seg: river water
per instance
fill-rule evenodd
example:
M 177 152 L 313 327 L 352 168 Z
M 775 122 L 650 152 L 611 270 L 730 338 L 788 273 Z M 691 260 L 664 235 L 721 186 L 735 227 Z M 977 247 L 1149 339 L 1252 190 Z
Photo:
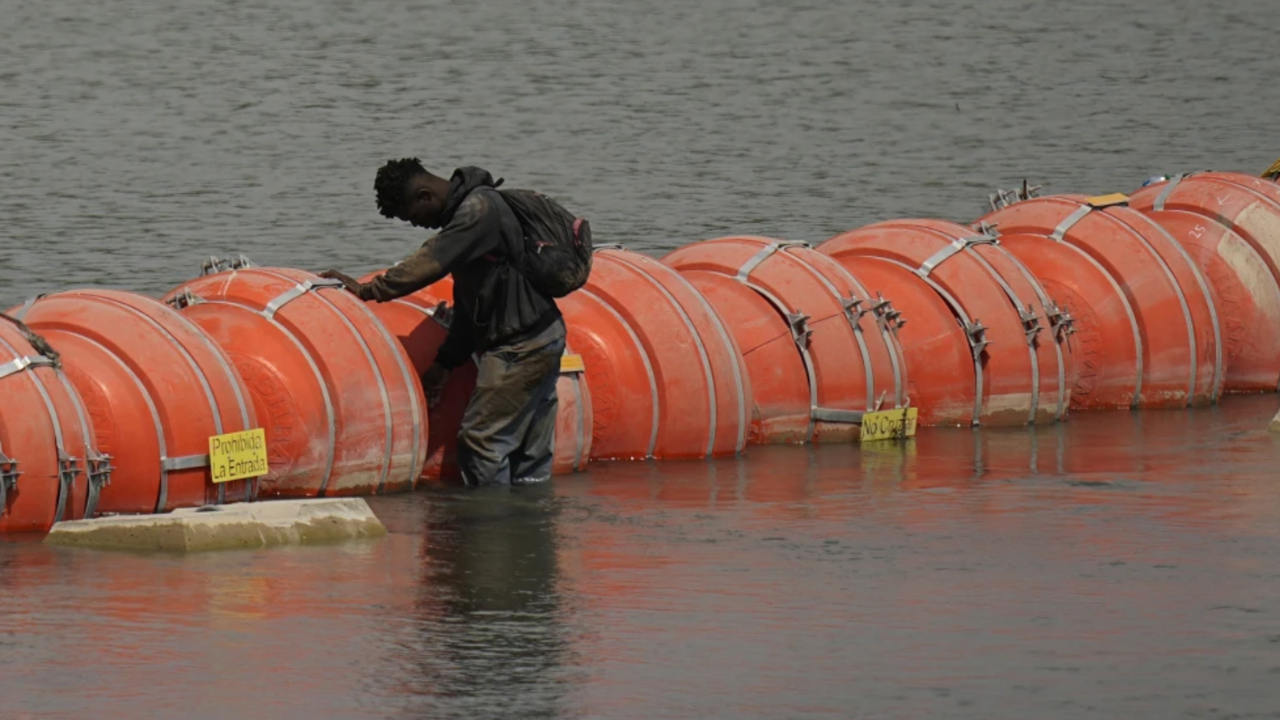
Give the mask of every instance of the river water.
M 1197 412 L 1077 415 L 1063 427 L 1011 432 L 927 431 L 904 448 L 753 449 L 746 460 L 601 466 L 544 490 L 505 494 L 430 492 L 373 501 L 391 536 L 344 546 L 178 557 L 59 551 L 26 542 L 0 542 L 0 718 L 895 718 L 1280 718 L 1277 442 L 1261 431 L 1277 403 L 1260 397 Z M 924 215 L 968 222 L 983 212 L 988 192 L 1029 179 L 1053 193 L 1130 191 L 1150 174 L 1207 168 L 1260 172 L 1278 155 L 1275 41 L 1280 5 L 1272 0 L 1141 3 L 999 0 L 902 2 L 558 0 L 399 3 L 344 0 L 87 0 L 75 3 L 0 0 L 0 308 L 32 295 L 92 284 L 159 294 L 191 277 L 208 254 L 245 253 L 261 264 L 360 272 L 391 264 L 425 238 L 376 215 L 371 179 L 385 159 L 416 154 L 437 171 L 478 163 L 517 186 L 544 189 L 591 218 L 596 238 L 655 254 L 698 239 L 745 232 L 813 241 L 878 220 Z

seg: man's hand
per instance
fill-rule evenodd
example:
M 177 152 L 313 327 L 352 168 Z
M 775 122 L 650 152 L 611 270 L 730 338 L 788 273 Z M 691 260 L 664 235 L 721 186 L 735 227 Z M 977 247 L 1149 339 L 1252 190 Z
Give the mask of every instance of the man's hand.
M 429 407 L 433 407 L 439 402 L 445 385 L 450 375 L 450 371 L 437 363 L 433 363 L 422 377 L 422 382 L 427 401 Z
M 334 269 L 330 269 L 323 272 L 319 273 L 319 277 L 327 279 L 335 279 L 341 281 L 346 289 L 359 297 L 361 285 L 357 280 Z

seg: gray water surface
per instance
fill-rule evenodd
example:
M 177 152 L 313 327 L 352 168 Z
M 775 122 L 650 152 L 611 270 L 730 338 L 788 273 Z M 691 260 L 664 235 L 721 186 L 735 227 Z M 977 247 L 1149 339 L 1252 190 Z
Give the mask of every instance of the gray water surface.
M 545 487 L 512 492 L 429 491 L 370 500 L 392 534 L 385 539 L 337 546 L 169 556 L 67 550 L 0 541 L 0 718 L 166 718 L 262 720 L 469 718 L 1010 718 L 1280 718 L 1280 488 L 1275 481 L 1280 440 L 1263 430 L 1276 405 L 1274 397 L 1234 399 L 1217 410 L 1098 414 L 1037 431 L 932 430 L 901 446 L 751 449 L 746 458 L 713 462 L 603 464 Z
M 1268 0 L 1138 2 L 991 0 L 898 2 L 559 0 L 405 3 L 304 0 L 50 2 L 0 0 L 0 305 L 75 286 L 100 285 L 159 294 L 190 278 L 207 255 L 244 252 L 260 263 L 358 272 L 387 266 L 417 246 L 426 235 L 379 217 L 371 185 L 376 168 L 389 158 L 416 155 L 441 173 L 461 164 L 483 165 L 515 186 L 543 189 L 591 219 L 597 240 L 653 252 L 734 232 L 816 241 L 874 221 L 915 215 L 969 222 L 983 212 L 988 192 L 1029 178 L 1056 192 L 1130 192 L 1150 174 L 1209 168 L 1261 172 L 1280 154 L 1275 28 L 1280 27 L 1280 3 Z

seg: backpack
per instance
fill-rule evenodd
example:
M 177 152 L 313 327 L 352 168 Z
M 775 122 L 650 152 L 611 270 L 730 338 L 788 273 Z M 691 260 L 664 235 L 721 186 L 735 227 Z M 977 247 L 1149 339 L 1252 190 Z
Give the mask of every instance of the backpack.
M 515 265 L 519 272 L 541 293 L 552 298 L 561 298 L 582 287 L 586 282 L 591 271 L 593 250 L 590 226 L 586 219 L 575 216 L 548 196 L 530 190 L 504 189 L 498 191 L 519 222 L 524 236 L 524 245 Z

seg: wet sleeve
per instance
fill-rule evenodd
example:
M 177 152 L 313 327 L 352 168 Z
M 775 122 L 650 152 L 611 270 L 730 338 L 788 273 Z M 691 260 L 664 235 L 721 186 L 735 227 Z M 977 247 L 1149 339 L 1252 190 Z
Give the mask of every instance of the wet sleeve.
M 466 362 L 474 351 L 475 345 L 470 314 L 466 312 L 455 312 L 451 321 L 447 338 L 438 351 L 435 362 L 448 369 L 452 370 Z
M 361 286 L 359 294 L 361 299 L 384 302 L 413 293 L 440 280 L 457 268 L 498 249 L 501 243 L 501 230 L 494 200 L 479 192 L 474 192 L 463 201 L 448 225 L 407 258 Z

